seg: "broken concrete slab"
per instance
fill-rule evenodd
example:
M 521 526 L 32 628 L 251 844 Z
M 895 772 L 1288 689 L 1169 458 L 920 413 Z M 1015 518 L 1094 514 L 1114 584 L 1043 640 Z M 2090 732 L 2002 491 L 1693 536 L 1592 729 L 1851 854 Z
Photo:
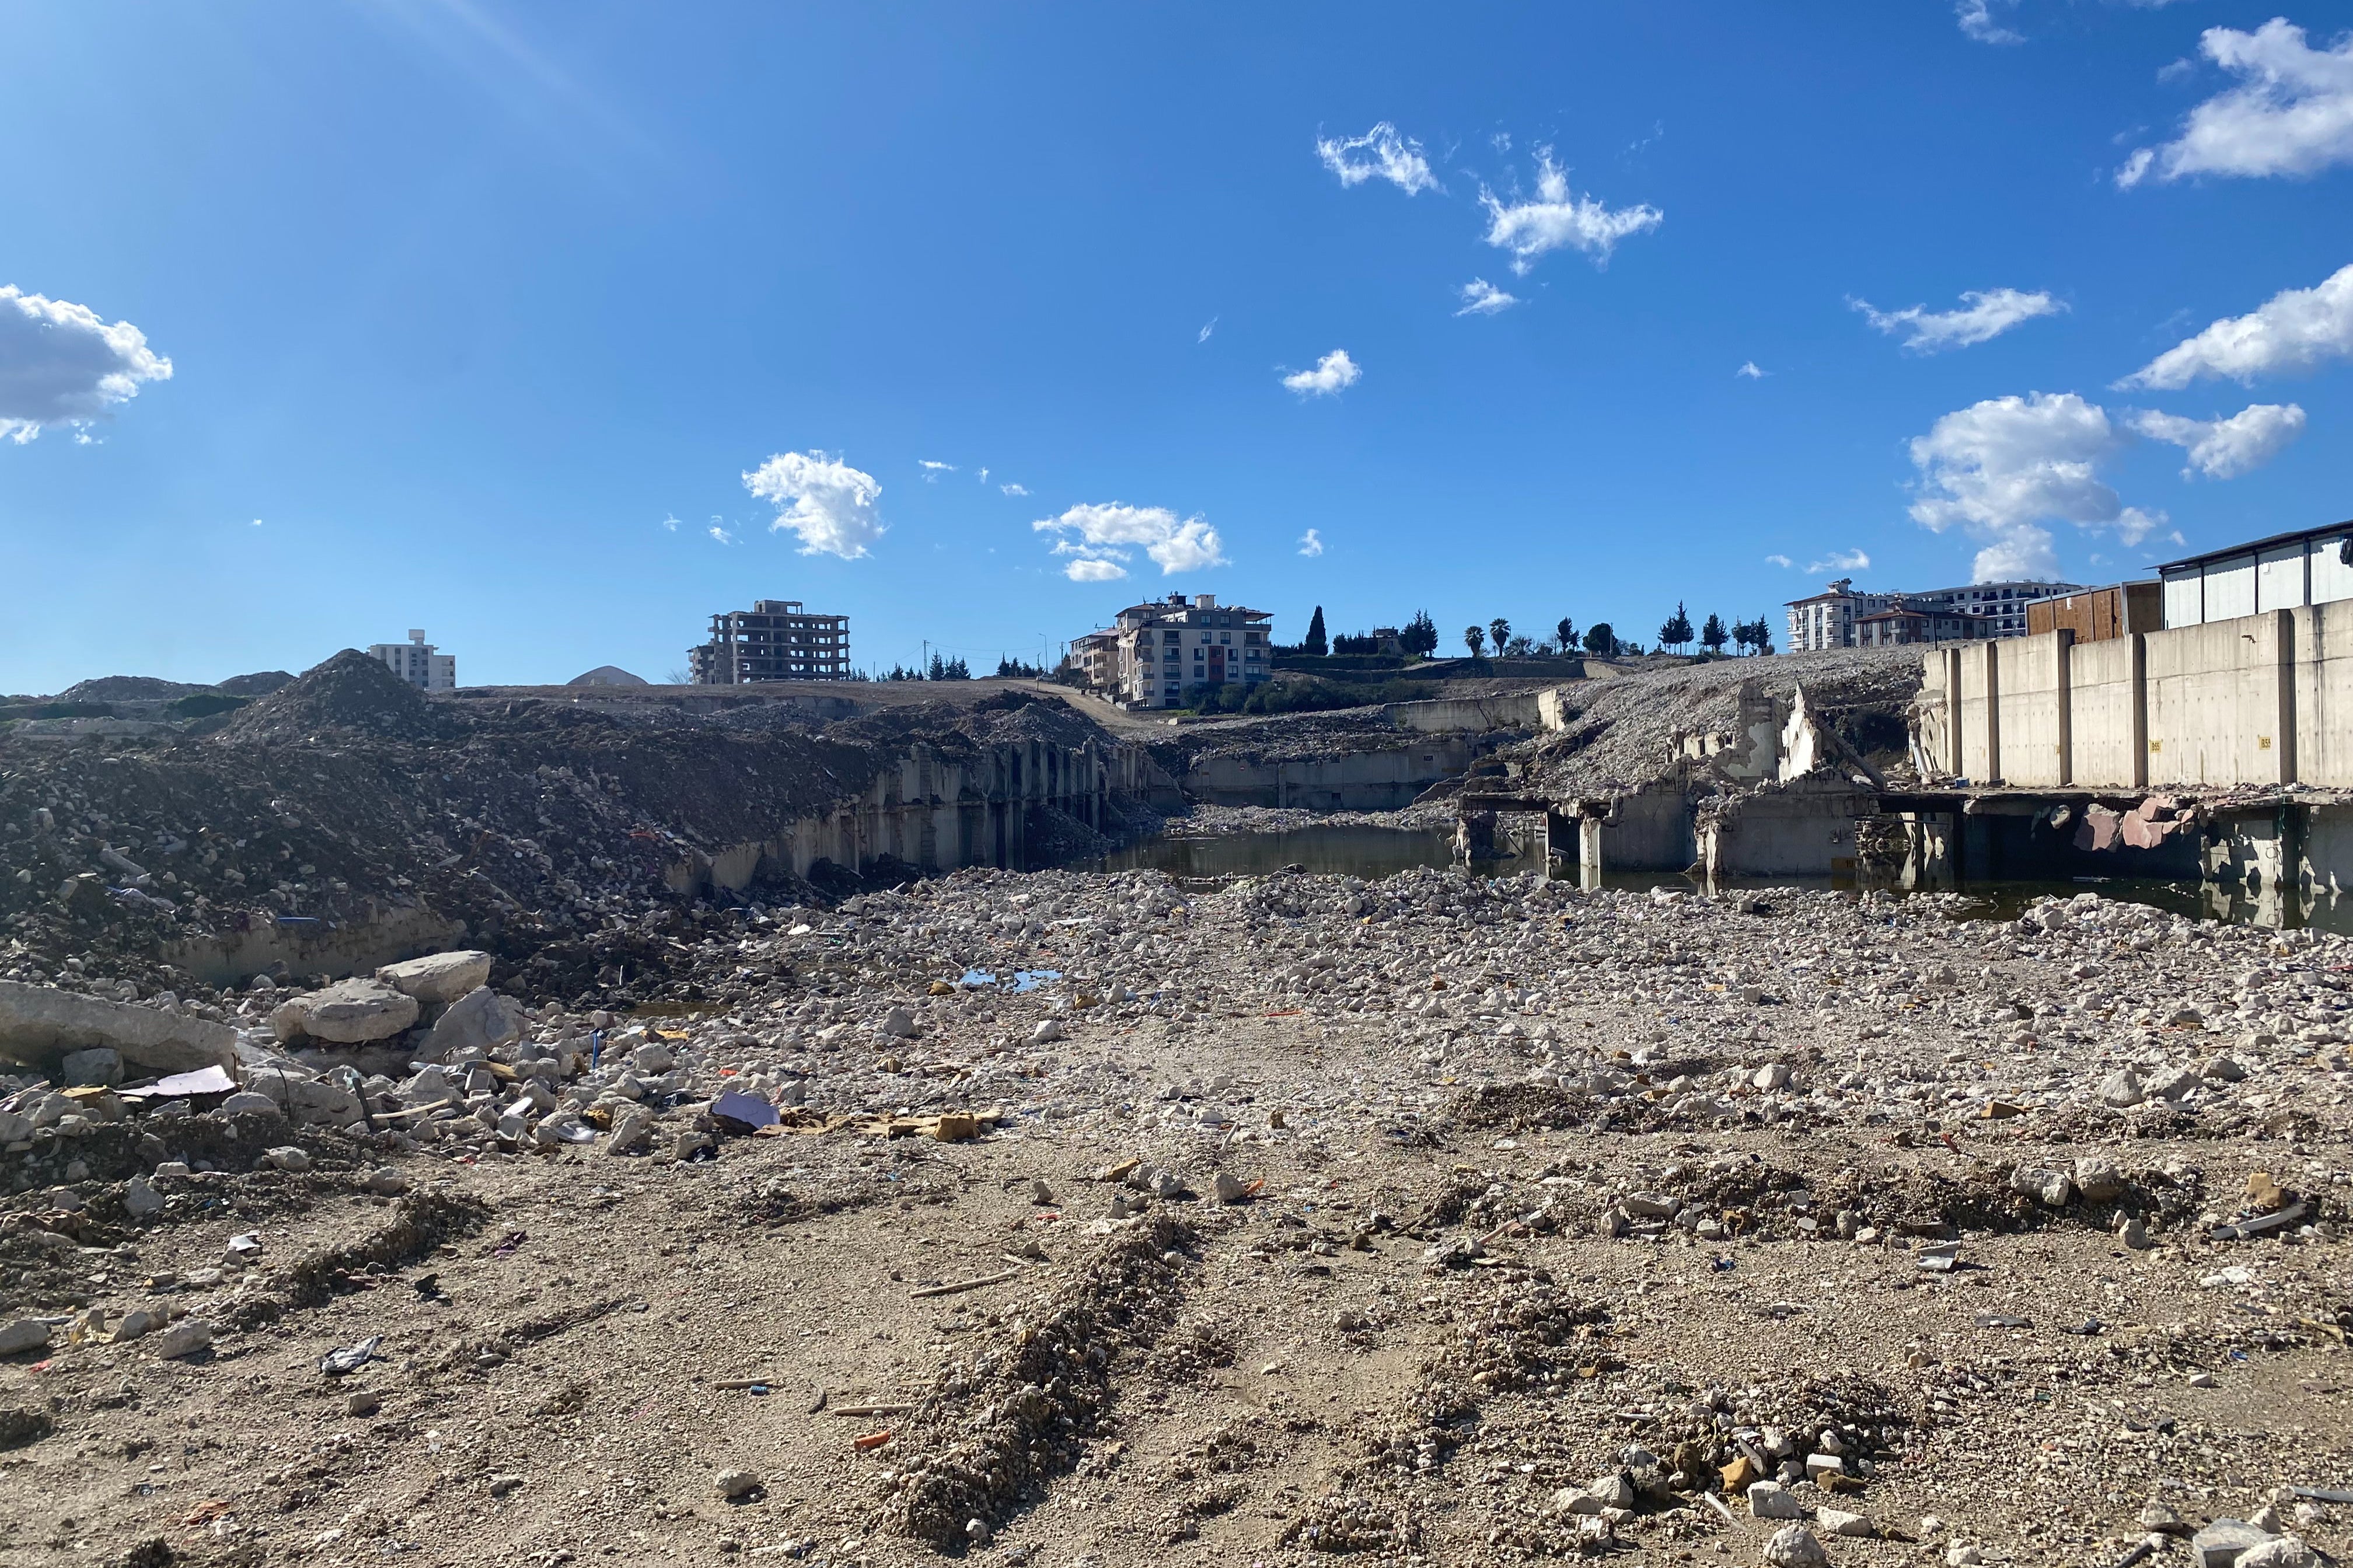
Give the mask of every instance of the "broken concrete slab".
M 470 1050 L 486 1052 L 512 1043 L 522 1037 L 525 1021 L 520 1008 L 508 998 L 482 985 L 458 1000 L 435 1024 L 428 1038 L 426 1055 L 433 1060 L 447 1061 L 455 1054 Z
M 269 1020 L 274 1036 L 283 1042 L 303 1037 L 332 1043 L 354 1044 L 389 1038 L 414 1025 L 420 1009 L 417 998 L 375 980 L 353 979 L 289 999 L 271 1012 Z
M 132 1004 L 110 1002 L 46 986 L 0 980 L 0 1058 L 47 1070 L 56 1067 L 67 1054 L 100 1047 L 113 1049 L 126 1061 L 155 1074 L 191 1071 L 207 1066 L 231 1067 L 236 1060 L 237 1033 L 226 1026 L 190 1016 Z
M 467 950 L 438 953 L 385 965 L 375 970 L 375 979 L 424 1004 L 450 1004 L 488 984 L 493 955 L 484 952 Z

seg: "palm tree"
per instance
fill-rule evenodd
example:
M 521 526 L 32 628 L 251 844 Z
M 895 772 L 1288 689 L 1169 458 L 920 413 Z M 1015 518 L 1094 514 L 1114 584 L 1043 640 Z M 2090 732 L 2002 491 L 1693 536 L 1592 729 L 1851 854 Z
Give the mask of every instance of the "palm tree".
M 1464 639 L 1472 658 L 1475 659 L 1481 657 L 1483 646 L 1484 629 L 1475 625 L 1465 627 Z
M 1489 623 L 1488 633 L 1498 656 L 1504 653 L 1511 633 L 1510 622 L 1505 618 L 1499 616 Z

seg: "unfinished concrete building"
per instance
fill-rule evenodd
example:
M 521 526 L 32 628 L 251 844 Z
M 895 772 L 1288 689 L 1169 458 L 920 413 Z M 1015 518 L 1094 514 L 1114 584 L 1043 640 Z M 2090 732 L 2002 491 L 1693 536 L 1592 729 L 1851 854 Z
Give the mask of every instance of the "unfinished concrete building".
M 712 616 L 710 641 L 688 650 L 692 679 L 698 685 L 741 684 L 773 681 L 842 679 L 849 677 L 848 616 L 806 614 L 802 601 L 760 600 L 749 611 L 720 613 Z

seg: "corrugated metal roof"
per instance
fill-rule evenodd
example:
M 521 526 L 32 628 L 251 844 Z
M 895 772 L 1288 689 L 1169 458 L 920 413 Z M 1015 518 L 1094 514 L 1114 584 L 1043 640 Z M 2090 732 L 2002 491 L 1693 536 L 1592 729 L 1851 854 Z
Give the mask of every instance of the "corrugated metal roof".
M 2353 519 L 2331 524 L 2281 533 L 2207 552 L 2158 565 L 2156 569 L 2161 573 L 2204 564 L 2213 561 L 2260 551 L 2294 542 L 2306 541 L 2333 534 L 2342 534 L 2353 530 Z

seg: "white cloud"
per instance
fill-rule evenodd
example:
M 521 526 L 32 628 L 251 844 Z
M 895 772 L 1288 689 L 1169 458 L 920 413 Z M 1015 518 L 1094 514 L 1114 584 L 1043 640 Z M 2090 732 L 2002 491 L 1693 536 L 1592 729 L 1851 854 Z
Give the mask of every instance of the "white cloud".
M 2248 315 L 2217 321 L 2115 384 L 2118 386 L 2179 390 L 2200 375 L 2226 376 L 2247 384 L 2257 375 L 2311 369 L 2330 359 L 2353 356 L 2353 265 L 2348 265 L 2313 289 L 2283 290 Z
M 1756 380 L 1761 380 L 1769 374 L 1759 367 L 1752 361 L 1746 361 L 1734 373 L 1736 377 Z
M 1205 343 L 1211 338 L 1219 318 L 1214 317 L 1198 330 L 1197 336 L 1197 344 Z
M 734 537 L 723 526 L 714 523 L 706 530 L 708 536 L 715 542 L 723 545 L 731 544 L 735 542 Z
M 779 510 L 771 530 L 794 531 L 801 538 L 801 554 L 829 553 L 849 561 L 865 557 L 887 529 L 876 505 L 881 487 L 873 477 L 818 450 L 775 454 L 757 469 L 742 475 L 744 487 Z
M 2149 437 L 2184 447 L 2189 462 L 2182 471 L 2184 479 L 2200 473 L 2210 479 L 2227 479 L 2263 466 L 2304 433 L 2307 416 L 2299 405 L 2258 404 L 2223 419 L 2202 421 L 2156 411 L 2141 411 L 2131 417 L 2132 427 Z
M 1282 377 L 1282 385 L 1302 395 L 1332 395 L 1361 380 L 1362 370 L 1344 350 L 1336 349 L 1323 356 L 1313 370 L 1294 373 Z
M 1516 297 L 1489 283 L 1482 278 L 1476 278 L 1461 289 L 1461 307 L 1453 314 L 1460 316 L 1473 314 L 1492 315 L 1520 302 Z
M 1785 569 L 1792 568 L 1793 563 L 1791 558 L 1785 554 L 1775 553 L 1767 555 L 1764 559 L 1767 563 Z
M 27 444 L 45 428 L 84 426 L 106 416 L 111 406 L 132 399 L 143 383 L 171 378 L 172 362 L 151 352 L 141 331 L 125 321 L 109 325 L 86 306 L 22 292 L 13 285 L 0 287 L 0 438 Z
M 1850 306 L 1863 312 L 1872 326 L 1884 334 L 1905 333 L 1903 347 L 1924 353 L 1978 344 L 2031 319 L 2065 312 L 2068 307 L 2045 291 L 2028 292 L 2005 288 L 1986 291 L 1963 291 L 1964 309 L 1935 313 L 1919 305 L 1891 312 L 1881 312 L 1863 300 L 1850 298 Z
M 1806 564 L 1805 571 L 1810 574 L 1828 571 L 1849 572 L 1866 570 L 1871 566 L 1871 558 L 1860 548 L 1847 551 L 1833 552 L 1824 558 Z
M 1338 176 L 1344 187 L 1352 187 L 1376 176 L 1387 180 L 1409 195 L 1440 188 L 1419 142 L 1400 135 L 1393 125 L 1384 121 L 1373 126 L 1363 137 L 1336 140 L 1319 137 L 1314 146 L 1321 162 Z
M 1030 493 L 1026 487 L 1017 482 L 1008 482 L 999 486 L 1001 493 L 1009 497 L 1028 497 Z
M 1992 16 L 1989 0 L 1957 0 L 1956 14 L 1959 27 L 1965 36 L 1978 42 L 1996 45 L 2022 43 L 2023 36 L 2000 25 Z
M 987 466 L 983 466 L 977 469 L 976 477 L 977 482 L 985 486 L 988 481 L 990 470 Z
M 681 525 L 680 521 L 673 515 L 666 515 L 659 525 L 666 531 L 675 532 Z
M 1320 557 L 1325 551 L 1318 530 L 1310 527 L 1300 539 L 1297 553 L 1309 558 Z
M 1537 199 L 1507 205 L 1482 185 L 1479 199 L 1491 216 L 1486 243 L 1512 253 L 1514 272 L 1525 276 L 1538 257 L 1556 249 L 1570 247 L 1594 257 L 1597 265 L 1605 265 L 1614 246 L 1622 238 L 1658 227 L 1664 215 L 1647 205 L 1612 210 L 1588 195 L 1579 197 L 1570 191 L 1566 172 L 1554 163 L 1551 148 L 1538 148 Z
M 1938 533 L 1957 526 L 1984 544 L 1974 562 L 1976 581 L 2056 575 L 2057 561 L 2047 522 L 2058 519 L 2088 530 L 2113 530 L 2126 546 L 2137 544 L 2163 522 L 2163 516 L 2124 505 L 2116 492 L 2096 479 L 2095 467 L 2123 441 L 2104 410 L 2074 394 L 2032 394 L 1986 400 L 1938 418 L 1929 433 L 1910 442 L 1910 455 L 1921 476 L 1921 493 L 1909 510 L 1913 519 Z
M 1126 574 L 1123 566 L 1139 548 L 1166 574 L 1227 565 L 1219 534 L 1198 516 L 1181 520 L 1166 508 L 1136 507 L 1117 503 L 1075 505 L 1056 518 L 1034 521 L 1033 531 L 1058 535 L 1053 552 L 1074 557 L 1064 570 L 1072 581 L 1107 581 Z
M 919 461 L 919 467 L 924 471 L 923 476 L 925 482 L 935 482 L 943 473 L 953 473 L 957 471 L 956 466 L 940 461 L 923 459 Z
M 2152 173 L 2164 182 L 2200 174 L 2247 176 L 2310 175 L 2338 163 L 2353 163 L 2353 33 L 2324 49 L 2312 49 L 2303 28 L 2276 16 L 2250 34 L 2227 27 L 2211 27 L 2200 36 L 2200 51 L 2211 61 L 2241 79 L 2238 85 L 2194 107 L 2176 141 L 2135 151 L 2116 177 L 2119 186 L 2133 187 Z

